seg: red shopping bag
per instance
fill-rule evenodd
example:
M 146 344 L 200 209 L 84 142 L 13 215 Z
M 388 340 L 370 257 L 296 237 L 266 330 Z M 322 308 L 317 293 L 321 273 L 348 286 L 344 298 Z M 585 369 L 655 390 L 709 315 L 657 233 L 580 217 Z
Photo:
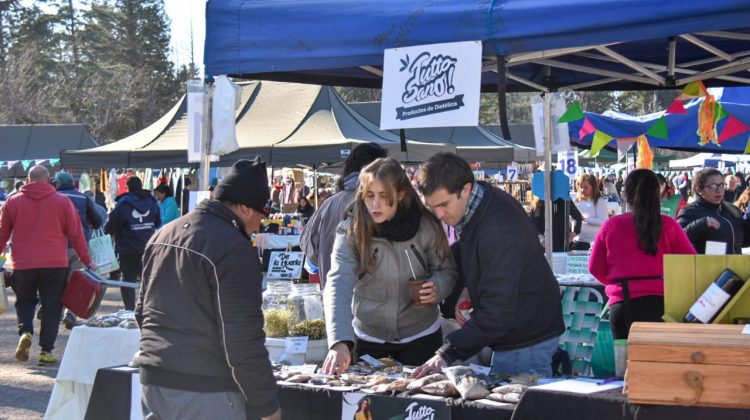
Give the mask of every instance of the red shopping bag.
M 62 304 L 80 318 L 89 318 L 95 314 L 101 303 L 103 297 L 106 291 L 106 286 L 111 286 L 137 288 L 139 284 L 133 283 L 116 281 L 104 279 L 94 272 L 88 269 L 73 271 L 62 297 Z

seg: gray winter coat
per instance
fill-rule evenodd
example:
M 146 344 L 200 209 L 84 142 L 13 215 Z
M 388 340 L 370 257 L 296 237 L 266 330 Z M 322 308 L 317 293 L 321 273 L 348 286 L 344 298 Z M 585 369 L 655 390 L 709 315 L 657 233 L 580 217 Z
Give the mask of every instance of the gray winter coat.
M 371 274 L 358 276 L 359 266 L 354 244 L 347 236 L 350 219 L 342 221 L 337 228 L 331 269 L 328 275 L 328 284 L 324 290 L 325 312 L 329 347 L 340 341 L 355 342 L 356 338 L 352 324 L 368 335 L 389 342 L 397 343 L 401 339 L 415 335 L 429 328 L 440 316 L 438 304 L 418 309 L 410 299 L 408 282 L 412 276 L 405 252 L 408 248 L 416 276 L 435 283 L 437 290 L 437 302 L 444 300 L 451 292 L 457 277 L 456 267 L 450 250 L 439 246 L 444 231 L 437 225 L 432 226 L 423 216 L 418 232 L 412 239 L 402 242 L 393 242 L 377 237 L 373 238 L 372 249 L 375 255 L 375 268 Z

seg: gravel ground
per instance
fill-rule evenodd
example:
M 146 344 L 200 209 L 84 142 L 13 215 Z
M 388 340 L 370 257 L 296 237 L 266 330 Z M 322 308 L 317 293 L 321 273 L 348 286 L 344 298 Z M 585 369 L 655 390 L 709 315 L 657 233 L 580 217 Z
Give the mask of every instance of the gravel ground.
M 18 341 L 17 324 L 14 305 L 16 297 L 10 288 L 5 288 L 10 307 L 8 312 L 0 315 L 0 363 L 0 420 L 9 419 L 39 419 L 43 418 L 53 387 L 59 364 L 54 366 L 42 367 L 37 366 L 38 354 L 40 350 L 37 335 L 34 339 L 29 360 L 25 362 L 19 362 L 15 360 L 15 351 Z M 109 288 L 97 314 L 104 314 L 114 312 L 122 308 L 119 288 Z M 67 343 L 70 332 L 61 325 L 53 353 L 61 360 Z M 39 328 L 39 321 L 35 319 L 35 333 Z

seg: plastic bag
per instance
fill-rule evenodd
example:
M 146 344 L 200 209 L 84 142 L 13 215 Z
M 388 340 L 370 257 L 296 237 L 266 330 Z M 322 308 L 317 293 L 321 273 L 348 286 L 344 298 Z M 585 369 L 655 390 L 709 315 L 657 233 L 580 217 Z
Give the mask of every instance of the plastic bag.
M 236 110 L 240 104 L 240 88 L 225 76 L 220 76 L 215 79 L 215 88 L 213 96 L 212 119 L 212 137 L 210 153 L 216 155 L 221 155 L 228 154 L 240 148 L 236 138 Z
M 98 229 L 94 234 L 89 242 L 89 251 L 92 261 L 97 265 L 96 273 L 102 275 L 119 269 L 119 263 L 116 256 L 110 235 L 103 234 L 102 230 Z

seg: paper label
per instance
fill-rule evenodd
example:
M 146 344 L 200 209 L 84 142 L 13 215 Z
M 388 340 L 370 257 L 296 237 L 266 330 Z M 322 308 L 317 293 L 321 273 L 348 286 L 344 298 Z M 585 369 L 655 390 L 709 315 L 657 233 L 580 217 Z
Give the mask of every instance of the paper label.
M 317 365 L 311 364 L 303 364 L 305 365 L 289 366 L 282 366 L 282 372 L 286 373 L 290 373 L 308 375 L 312 375 L 316 373 Z
M 308 336 L 303 336 L 301 337 L 287 337 L 286 339 L 285 354 L 304 354 L 307 352 Z
M 360 359 L 366 362 L 371 365 L 371 366 L 376 367 L 384 366 L 384 364 L 378 360 L 371 356 L 367 354 L 360 356 Z
M 714 241 L 706 241 L 705 250 L 705 255 L 726 255 L 727 243 Z
M 750 335 L 750 324 L 746 324 L 743 329 L 742 332 L 742 334 Z
M 588 269 L 589 259 L 589 255 L 568 255 L 566 263 L 566 274 L 583 274 L 588 275 L 589 273 Z
M 712 283 L 708 288 L 694 304 L 689 311 L 691 313 L 700 321 L 705 324 L 709 323 L 711 319 L 731 297 L 730 295 L 714 283 Z
M 490 367 L 478 365 L 473 363 L 469 364 L 469 368 L 473 370 L 477 375 L 489 375 L 490 373 Z

